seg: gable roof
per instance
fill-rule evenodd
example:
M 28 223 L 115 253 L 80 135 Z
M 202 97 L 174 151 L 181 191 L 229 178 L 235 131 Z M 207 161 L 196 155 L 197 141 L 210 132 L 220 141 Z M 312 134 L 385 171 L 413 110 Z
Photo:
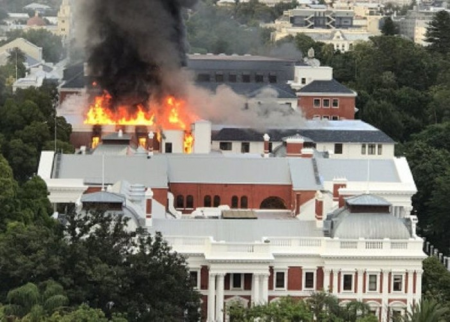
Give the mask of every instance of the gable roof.
M 308 138 L 317 143 L 333 142 L 340 143 L 395 143 L 392 139 L 383 132 L 379 130 L 362 130 L 328 129 L 281 129 L 270 129 L 264 132 L 260 132 L 254 129 L 242 128 L 224 128 L 213 135 L 212 140 L 215 141 L 239 141 L 262 142 L 264 133 L 269 134 L 271 142 L 282 142 L 284 137 L 294 136 L 297 134 Z
M 240 83 L 218 82 L 197 82 L 196 85 L 202 87 L 211 91 L 215 92 L 219 86 L 226 86 L 233 90 L 236 94 L 243 95 L 247 97 L 255 97 L 265 89 L 271 89 L 277 92 L 277 98 L 289 98 L 296 99 L 297 97 L 295 92 L 289 85 L 285 84 L 278 84 L 256 83 Z
M 299 93 L 329 93 L 350 94 L 355 94 L 355 92 L 338 82 L 334 79 L 330 80 L 316 80 L 303 87 L 299 91 Z

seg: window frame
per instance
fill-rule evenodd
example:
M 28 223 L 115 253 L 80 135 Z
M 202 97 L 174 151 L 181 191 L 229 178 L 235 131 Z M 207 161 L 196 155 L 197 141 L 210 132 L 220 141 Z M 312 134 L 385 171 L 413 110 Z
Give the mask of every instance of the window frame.
M 201 286 L 200 287 L 201 277 L 200 270 L 198 269 L 191 269 L 189 272 L 191 280 L 191 284 L 195 290 L 196 289 L 199 290 Z M 192 273 L 196 273 L 196 284 L 192 283 Z
M 237 209 L 239 206 L 239 200 L 238 196 L 234 195 L 233 195 L 231 199 L 231 206 L 229 206 L 233 209 Z
M 367 143 L 366 145 L 365 143 L 361 145 L 361 155 L 366 155 L 367 153 Z
M 170 154 L 168 153 L 173 153 L 173 146 L 172 142 L 165 142 L 164 147 L 164 152 Z
M 313 107 L 316 108 L 321 108 L 322 102 L 323 101 L 319 98 L 313 98 Z M 318 104 L 315 103 L 317 102 Z
M 228 141 L 220 141 L 219 144 L 219 149 L 222 151 L 232 151 L 233 146 L 232 142 Z
M 213 207 L 212 206 L 212 199 L 211 195 L 205 195 L 203 199 L 203 206 L 207 208 Z M 209 201 L 209 202 L 206 201 L 210 200 Z M 207 205 L 208 204 L 210 205 Z
M 329 98 L 325 98 L 323 99 L 322 100 L 322 107 L 325 108 L 330 108 L 330 100 Z M 328 103 L 325 103 L 326 102 Z
M 376 155 L 376 144 L 372 143 L 371 143 L 369 144 L 368 145 L 367 151 L 368 153 L 366 154 L 371 155 Z
M 185 209 L 185 200 L 184 195 L 182 195 L 180 194 L 176 196 L 176 200 L 175 203 L 176 207 L 174 208 L 179 209 Z M 181 203 L 181 207 L 180 205 Z
M 343 144 L 341 143 L 335 143 L 334 146 L 334 154 L 341 155 L 343 154 Z
M 240 201 L 240 208 L 243 209 L 248 209 L 248 198 L 245 194 L 244 196 L 241 196 Z
M 383 150 L 383 146 L 382 144 L 378 144 L 377 147 L 377 155 L 382 155 L 383 151 L 381 150 Z
M 306 79 L 307 78 L 303 77 L 301 79 L 301 84 L 304 85 L 306 84 Z
M 244 274 L 240 273 L 231 273 L 230 276 L 230 290 L 243 290 L 244 288 Z M 240 276 L 240 285 L 239 287 L 235 287 L 234 284 L 234 276 Z
M 367 283 L 366 287 L 367 293 L 378 293 L 379 291 L 379 274 L 377 273 L 369 273 L 371 272 L 365 274 L 367 274 Z M 370 277 L 371 277 L 374 276 L 375 278 L 375 289 L 373 290 L 370 289 L 371 281 L 370 282 Z
M 287 270 L 283 269 L 276 269 L 278 270 L 274 270 L 273 277 L 273 289 L 276 290 L 287 290 Z M 278 274 L 283 274 L 283 285 L 282 287 L 278 287 L 277 285 L 278 279 Z
M 250 153 L 250 142 L 241 142 L 241 153 Z
M 215 195 L 213 199 L 213 207 L 216 208 L 219 206 L 220 206 L 221 200 L 221 199 L 219 195 Z
M 303 290 L 315 290 L 316 288 L 316 272 L 313 270 L 304 270 L 303 273 L 303 282 L 302 286 Z M 307 274 L 312 274 L 313 276 L 313 281 L 312 279 L 313 284 L 312 287 L 307 287 L 306 282 L 307 282 L 306 275 Z
M 339 99 L 337 98 L 333 98 L 331 102 L 331 107 L 334 108 L 339 108 Z M 334 103 L 337 102 L 337 104 Z
M 185 199 L 185 209 L 194 209 L 194 199 L 193 195 L 187 195 Z
M 404 293 L 405 283 L 405 274 L 403 273 L 392 273 L 392 281 L 391 279 L 392 287 L 392 293 Z M 395 279 L 396 277 L 400 277 L 400 289 L 396 290 L 395 287 Z
M 347 272 L 343 272 L 345 273 L 341 273 L 341 292 L 354 293 L 354 287 L 355 285 L 354 280 L 355 274 L 353 273 Z M 345 277 L 348 276 L 351 278 L 350 283 L 351 281 L 350 289 L 345 289 Z

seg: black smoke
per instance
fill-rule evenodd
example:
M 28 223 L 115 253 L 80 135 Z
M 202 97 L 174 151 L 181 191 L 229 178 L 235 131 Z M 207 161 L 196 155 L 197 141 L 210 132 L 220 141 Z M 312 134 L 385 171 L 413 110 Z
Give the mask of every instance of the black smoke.
M 169 94 L 174 95 L 179 89 L 179 84 L 175 79 L 180 68 L 186 64 L 186 43 L 183 16 L 188 8 L 192 8 L 198 0 L 77 0 L 77 27 L 79 40 L 81 40 L 85 49 L 89 73 L 100 87 L 111 95 L 115 104 L 137 105 Z

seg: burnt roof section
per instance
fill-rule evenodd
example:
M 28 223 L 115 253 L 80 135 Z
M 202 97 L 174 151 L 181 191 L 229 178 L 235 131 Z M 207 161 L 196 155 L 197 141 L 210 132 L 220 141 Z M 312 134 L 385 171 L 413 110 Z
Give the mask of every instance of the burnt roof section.
M 334 79 L 330 80 L 318 80 L 314 81 L 300 89 L 299 93 L 330 93 L 351 94 L 355 94 L 355 92 L 351 90 Z
M 360 130 L 340 130 L 338 129 L 322 130 L 307 129 L 309 130 L 299 129 L 274 129 L 263 132 L 259 132 L 253 129 L 237 128 L 224 128 L 213 135 L 213 141 L 250 141 L 252 142 L 263 141 L 263 136 L 266 132 L 270 137 L 270 141 L 275 142 L 279 142 L 283 141 L 283 138 L 298 134 L 304 137 L 310 138 L 313 142 L 332 142 L 351 143 L 355 142 L 360 143 L 395 143 L 392 139 L 383 132 L 379 130 L 372 130 L 368 131 Z
M 64 83 L 62 84 L 61 88 L 80 89 L 84 88 L 86 83 L 84 73 L 84 65 L 80 64 L 78 65 L 71 66 L 65 69 L 63 73 L 63 79 Z
M 196 84 L 199 86 L 209 90 L 215 92 L 219 86 L 224 85 L 229 87 L 236 93 L 250 98 L 255 97 L 265 89 L 271 89 L 277 92 L 277 98 L 289 98 L 296 99 L 297 97 L 294 90 L 290 86 L 286 84 L 278 84 L 256 83 L 232 83 L 226 82 L 222 83 L 216 82 L 197 82 Z

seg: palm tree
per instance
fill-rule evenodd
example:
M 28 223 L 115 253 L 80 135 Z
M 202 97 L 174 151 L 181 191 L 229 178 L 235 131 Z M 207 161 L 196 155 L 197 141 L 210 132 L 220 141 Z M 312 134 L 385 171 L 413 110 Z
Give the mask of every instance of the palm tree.
M 310 297 L 306 301 L 309 308 L 314 315 L 316 321 L 328 321 L 332 317 L 337 317 L 341 315 L 341 308 L 339 305 L 337 297 L 327 292 L 319 291 L 321 292 L 313 292 Z
M 449 311 L 448 307 L 443 307 L 440 303 L 433 299 L 425 299 L 420 302 L 412 306 L 411 305 L 411 310 L 402 318 L 402 322 L 443 322 L 448 321 L 448 316 L 445 315 L 450 312 Z
M 358 301 L 352 301 L 348 303 L 347 303 L 344 310 L 343 311 L 345 320 L 349 322 L 355 322 L 360 318 L 366 317 L 367 316 L 371 314 L 370 311 L 370 306 L 366 303 Z
M 43 283 L 42 287 L 43 291 L 41 292 L 37 285 L 30 283 L 24 285 L 8 292 L 7 296 L 7 300 L 9 304 L 5 305 L 4 310 L 6 316 L 13 317 L 24 318 L 28 321 L 33 322 L 39 322 L 44 316 L 49 315 L 68 304 L 68 299 L 64 293 L 63 287 L 59 284 L 51 280 L 48 281 Z

